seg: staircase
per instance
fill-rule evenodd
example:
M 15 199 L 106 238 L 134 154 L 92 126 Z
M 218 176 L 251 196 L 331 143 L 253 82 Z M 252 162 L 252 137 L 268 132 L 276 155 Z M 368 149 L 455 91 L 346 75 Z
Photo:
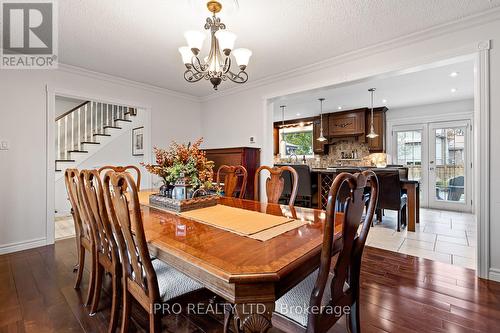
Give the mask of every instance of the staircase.
M 56 181 L 64 176 L 64 169 L 76 167 L 91 156 L 103 146 L 112 141 L 114 136 L 119 135 L 122 131 L 130 130 L 133 126 L 134 118 L 137 114 L 138 110 L 134 108 L 125 106 L 103 103 L 92 101 L 86 101 L 56 118 L 56 139 L 55 146 L 56 156 L 55 161 Z

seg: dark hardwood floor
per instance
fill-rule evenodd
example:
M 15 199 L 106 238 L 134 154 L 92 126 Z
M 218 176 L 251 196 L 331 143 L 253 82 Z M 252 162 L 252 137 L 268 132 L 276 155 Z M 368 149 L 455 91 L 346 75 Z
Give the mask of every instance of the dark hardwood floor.
M 361 311 L 362 332 L 495 332 L 500 326 L 500 283 L 476 279 L 474 271 L 388 251 L 367 247 L 365 252 L 362 270 Z M 85 274 L 81 290 L 73 290 L 74 276 L 72 270 L 76 260 L 76 251 L 73 238 L 56 242 L 56 246 L 48 246 L 26 251 L 0 256 L 0 332 L 106 332 L 109 311 L 105 293 L 98 313 L 92 317 L 87 315 L 88 310 L 82 305 L 86 290 L 88 274 Z M 219 332 L 223 329 L 217 321 L 206 316 L 202 318 L 182 315 L 172 315 L 164 320 L 168 332 L 184 333 L 201 332 Z M 330 332 L 345 332 L 344 320 L 341 320 Z

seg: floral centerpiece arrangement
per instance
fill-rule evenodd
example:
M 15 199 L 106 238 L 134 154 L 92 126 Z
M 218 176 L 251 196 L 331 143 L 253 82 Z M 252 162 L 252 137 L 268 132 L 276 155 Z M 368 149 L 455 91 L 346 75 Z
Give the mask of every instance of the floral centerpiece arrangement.
M 168 149 L 162 149 L 154 146 L 154 151 L 156 159 L 156 164 L 142 164 L 147 171 L 158 176 L 163 179 L 165 185 L 171 188 L 180 181 L 190 186 L 193 191 L 199 189 L 206 190 L 210 190 L 212 186 L 214 171 L 213 172 L 214 162 L 207 159 L 205 152 L 199 148 L 204 138 L 200 138 L 192 144 L 190 143 L 186 145 L 173 142 Z

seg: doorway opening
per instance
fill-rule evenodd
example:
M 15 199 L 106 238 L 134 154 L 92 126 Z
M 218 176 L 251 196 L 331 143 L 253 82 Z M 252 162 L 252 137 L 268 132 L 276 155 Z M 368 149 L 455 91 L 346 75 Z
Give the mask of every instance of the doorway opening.
M 376 88 L 374 107 L 379 123 L 375 123 L 376 130 L 380 137 L 376 144 L 355 133 L 344 136 L 327 127 L 327 141 L 318 149 L 314 149 L 314 157 L 304 156 L 313 171 L 321 174 L 323 170 L 329 170 L 330 178 L 324 177 L 319 179 L 333 180 L 330 172 L 336 168 L 347 169 L 382 166 L 403 170 L 399 175 L 407 180 L 418 182 L 418 195 L 417 222 L 411 229 L 408 223 L 410 194 L 405 192 L 402 185 L 401 201 L 406 214 L 400 214 L 406 219 L 407 227 L 397 232 L 398 210 L 381 207 L 381 219 L 370 231 L 366 245 L 476 270 L 477 242 L 476 204 L 473 199 L 478 180 L 473 172 L 475 151 L 473 126 L 477 109 L 476 92 L 476 61 L 472 56 L 451 59 L 394 74 L 370 78 L 350 84 L 345 84 L 279 97 L 279 102 L 272 103 L 274 123 L 299 124 L 307 120 L 314 124 L 319 115 L 317 104 L 318 98 L 326 98 L 324 111 L 330 124 L 336 125 L 343 115 L 351 117 L 370 109 L 369 88 Z M 294 159 L 276 153 L 275 143 L 275 163 L 289 163 Z M 318 191 L 329 186 L 318 180 Z M 369 113 L 364 112 L 365 120 L 360 123 L 366 126 Z M 286 105 L 285 115 L 281 112 L 280 105 Z
M 74 237 L 76 233 L 65 184 L 64 170 L 74 168 L 79 170 L 88 169 L 98 169 L 104 166 L 122 166 L 133 165 L 138 167 L 144 175 L 141 186 L 147 189 L 152 179 L 141 166 L 142 162 L 148 163 L 151 155 L 150 142 L 150 113 L 148 109 L 137 106 L 133 103 L 108 99 L 85 97 L 73 93 L 48 91 L 48 150 L 48 197 L 53 199 L 48 201 L 47 234 L 47 239 L 58 240 Z

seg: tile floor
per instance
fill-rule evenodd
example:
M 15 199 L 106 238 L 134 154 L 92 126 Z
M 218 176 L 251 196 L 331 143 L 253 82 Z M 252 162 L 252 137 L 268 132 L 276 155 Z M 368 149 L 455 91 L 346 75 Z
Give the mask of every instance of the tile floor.
M 399 234 L 396 230 L 396 212 L 386 210 L 381 224 L 377 223 L 370 231 L 366 245 L 374 247 L 411 255 L 468 268 L 476 269 L 476 226 L 474 215 L 465 213 L 426 209 L 420 209 L 420 223 L 416 225 L 416 232 L 409 232 L 403 229 Z
M 72 216 L 66 216 L 64 217 L 56 217 L 55 220 L 55 239 L 58 240 L 69 238 L 75 236 L 75 230 Z

